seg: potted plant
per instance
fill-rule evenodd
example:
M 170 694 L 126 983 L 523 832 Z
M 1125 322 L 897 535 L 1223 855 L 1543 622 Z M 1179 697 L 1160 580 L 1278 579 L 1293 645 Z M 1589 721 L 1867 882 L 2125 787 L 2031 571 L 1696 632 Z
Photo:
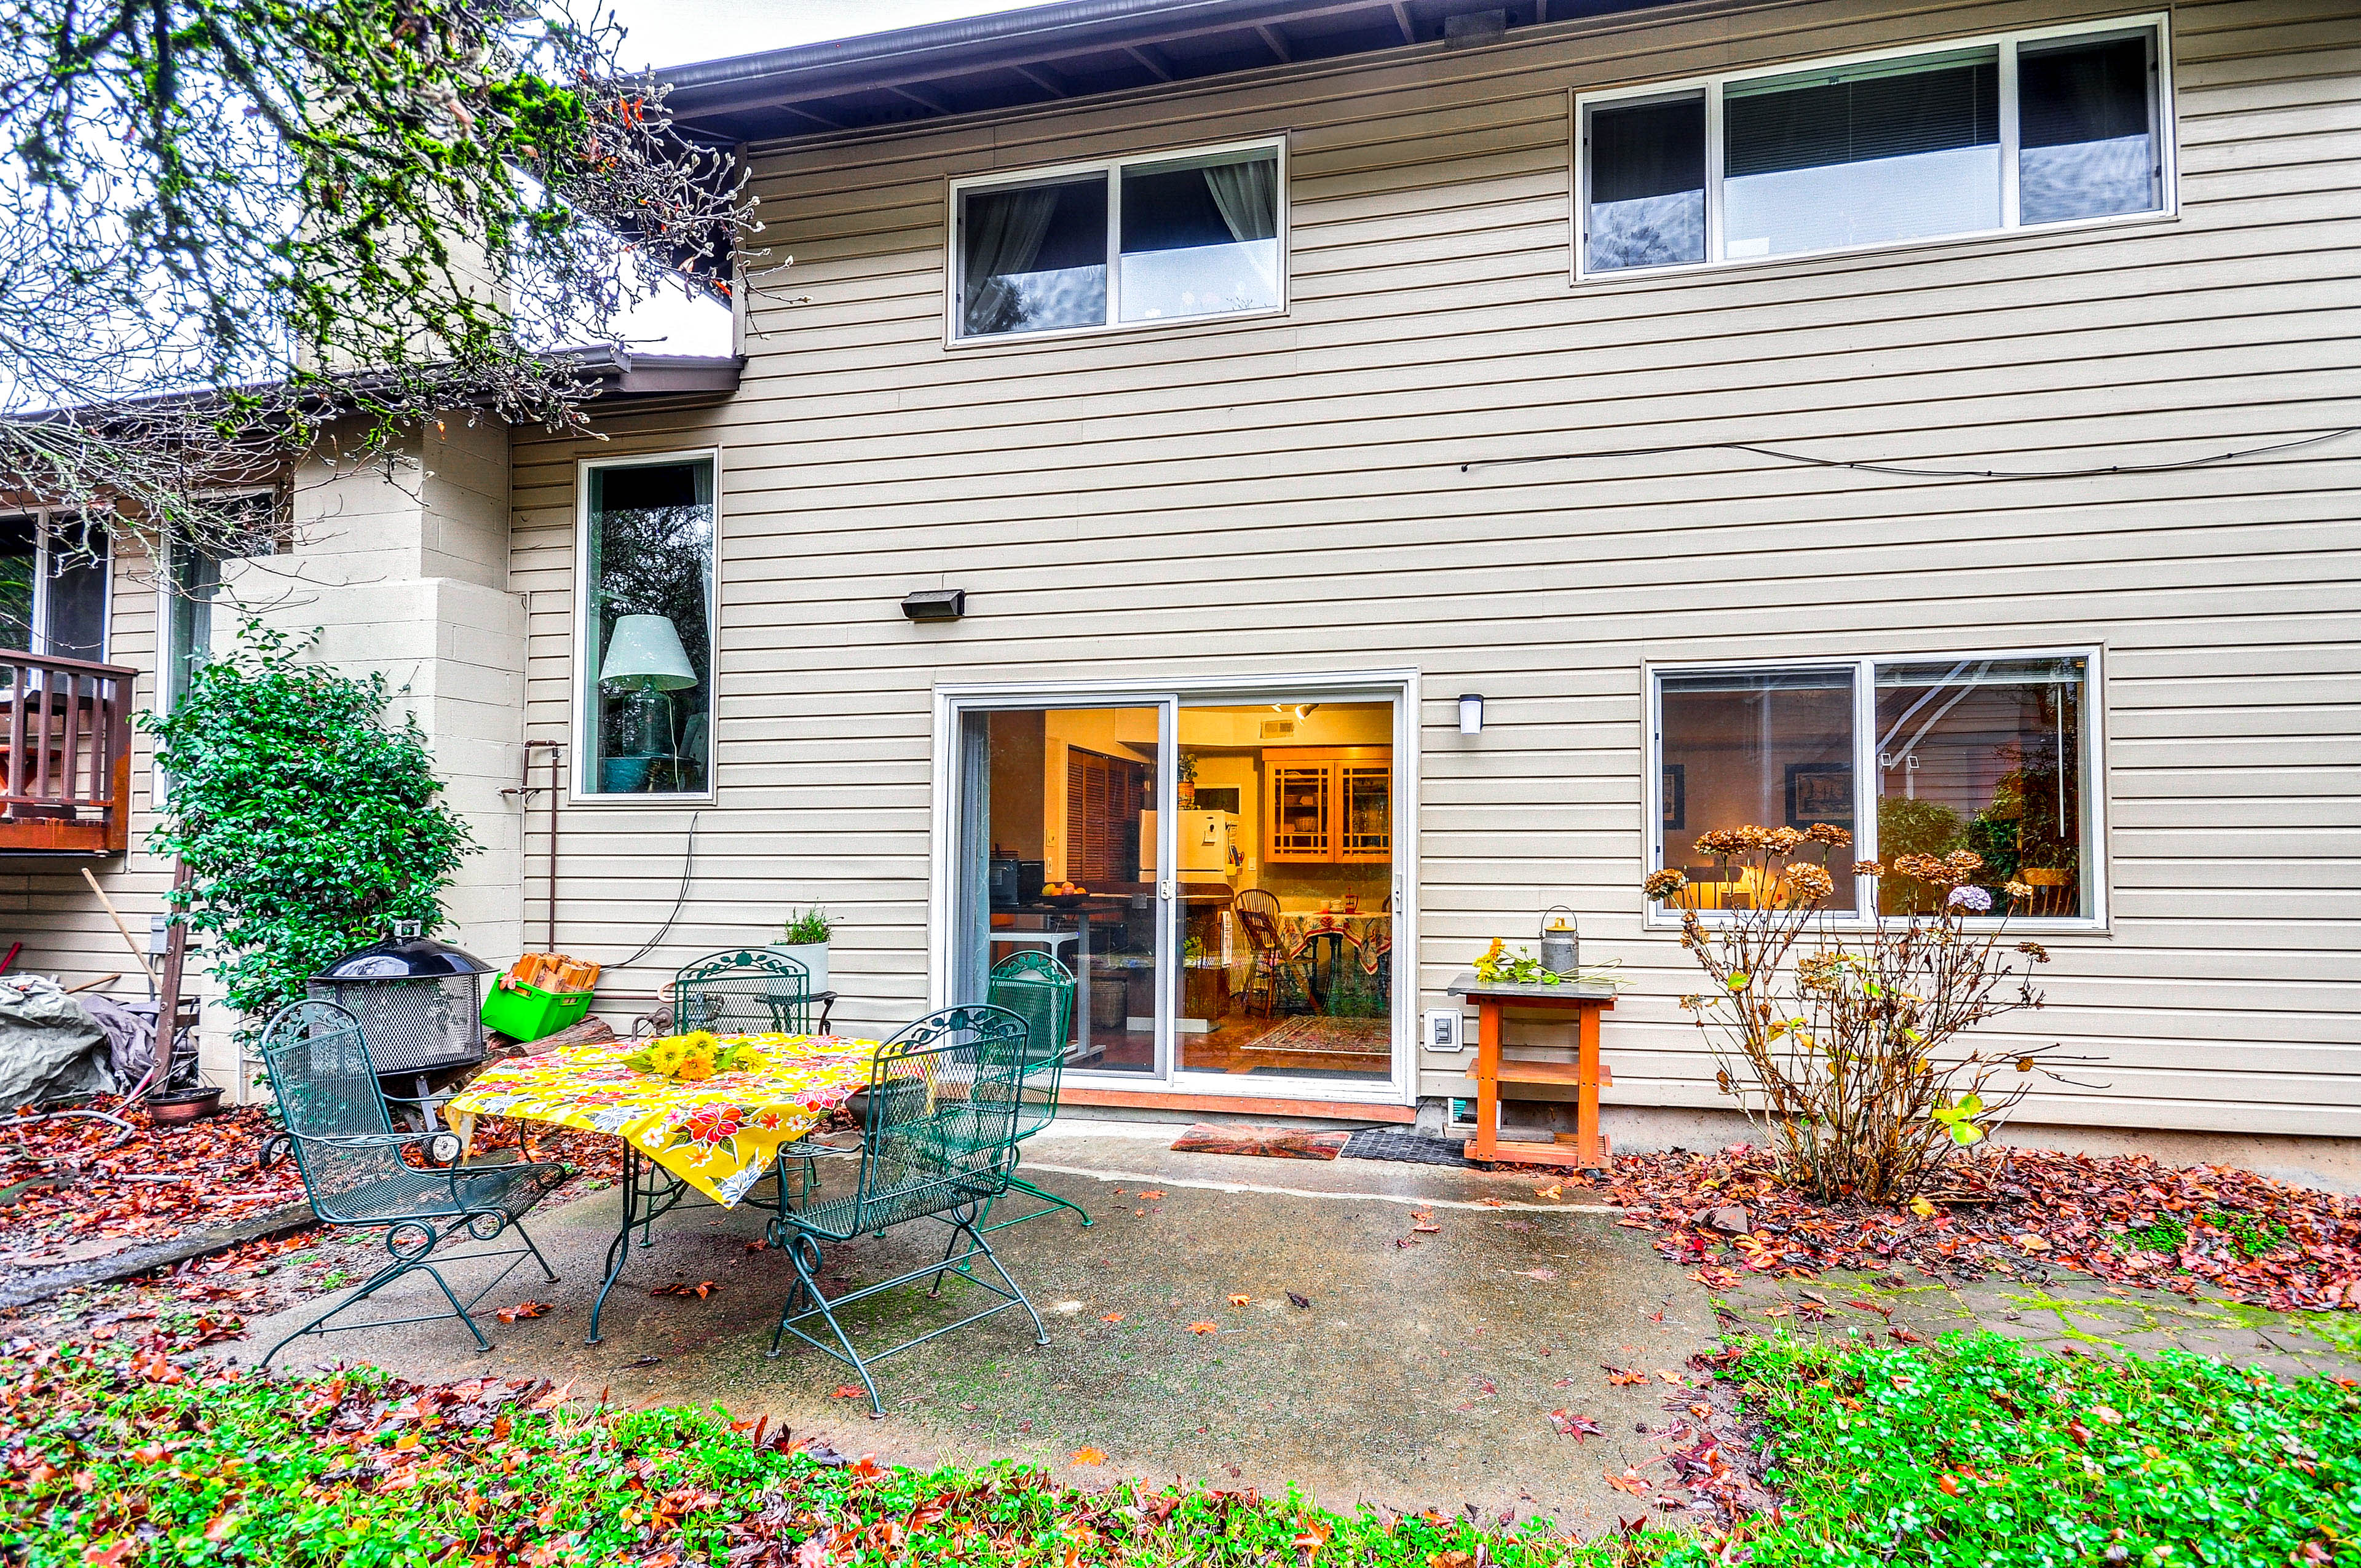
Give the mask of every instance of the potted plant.
M 1178 804 L 1180 809 L 1191 809 L 1194 804 L 1199 759 L 1195 753 L 1184 751 L 1180 753 L 1178 761 Z
M 785 924 L 780 937 L 770 944 L 772 949 L 800 961 L 807 971 L 809 991 L 814 993 L 829 990 L 829 956 L 828 945 L 833 927 L 823 910 L 816 907 L 806 911 L 792 912 Z

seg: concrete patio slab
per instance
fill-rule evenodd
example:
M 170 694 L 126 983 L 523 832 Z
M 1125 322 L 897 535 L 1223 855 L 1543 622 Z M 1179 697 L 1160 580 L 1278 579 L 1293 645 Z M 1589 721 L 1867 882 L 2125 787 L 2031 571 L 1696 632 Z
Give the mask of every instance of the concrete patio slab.
M 1955 1288 L 1902 1276 L 1833 1275 L 1812 1280 L 1750 1276 L 1723 1289 L 1655 1255 L 1647 1230 L 1624 1227 L 1593 1188 L 1552 1178 L 1375 1161 L 1310 1162 L 1172 1152 L 1176 1128 L 1057 1127 L 1027 1146 L 1028 1176 L 1092 1211 L 1087 1230 L 1064 1211 L 994 1234 L 1006 1265 L 1042 1312 L 1049 1345 L 1014 1310 L 888 1359 L 876 1369 L 887 1415 L 873 1423 L 851 1370 L 794 1341 L 776 1360 L 765 1354 L 793 1274 L 782 1253 L 760 1248 L 762 1212 L 686 1208 L 658 1223 L 654 1249 L 633 1256 L 607 1307 L 601 1344 L 583 1343 L 620 1203 L 611 1188 L 533 1218 L 533 1231 L 565 1278 L 555 1287 L 520 1272 L 484 1305 L 549 1302 L 547 1316 L 485 1327 L 496 1348 L 481 1355 L 454 1322 L 362 1331 L 291 1346 L 282 1365 L 364 1360 L 423 1381 L 477 1375 L 545 1376 L 619 1405 L 717 1404 L 887 1462 L 918 1465 L 1021 1459 L 1087 1485 L 1126 1476 L 1308 1492 L 1328 1506 L 1476 1507 L 1488 1520 L 1539 1516 L 1578 1533 L 1609 1529 L 1644 1506 L 1606 1484 L 1630 1465 L 1659 1481 L 1667 1408 L 1693 1398 L 1687 1357 L 1741 1330 L 1891 1344 L 1981 1326 L 2054 1354 L 2149 1354 L 2170 1345 L 2280 1372 L 2361 1376 L 2361 1315 L 2271 1313 L 2216 1300 L 2119 1288 L 2028 1262 L 2019 1275 Z M 827 1274 L 833 1293 L 938 1257 L 946 1232 L 928 1223 L 830 1252 Z M 939 1301 L 910 1286 L 846 1315 L 865 1343 L 890 1343 L 987 1304 L 955 1286 Z M 214 1351 L 249 1363 L 324 1303 L 249 1324 L 247 1339 Z M 366 1309 L 389 1318 L 422 1310 L 416 1280 Z M 1548 1418 L 1559 1409 L 1596 1420 L 1603 1437 L 1560 1437 Z M 709 1282 L 708 1296 L 653 1295 L 657 1288 Z M 1648 1375 L 1645 1383 L 1609 1383 L 1607 1365 Z
M 1601 1363 L 1680 1377 L 1688 1354 L 1716 1347 L 1711 1305 L 1609 1211 L 1536 1198 L 1536 1179 L 1385 1162 L 1308 1163 L 1183 1154 L 1123 1136 L 1057 1136 L 1030 1145 L 1033 1178 L 1093 1211 L 1088 1230 L 1064 1212 L 994 1234 L 994 1244 L 1042 1312 L 1051 1343 L 1041 1348 L 1014 1310 L 887 1360 L 878 1371 L 888 1416 L 872 1422 L 849 1369 L 804 1346 L 769 1359 L 770 1332 L 793 1276 L 780 1252 L 749 1248 L 763 1232 L 759 1212 L 686 1209 L 659 1222 L 654 1250 L 633 1257 L 606 1310 L 600 1345 L 582 1343 L 619 1208 L 612 1190 L 534 1219 L 533 1232 L 565 1278 L 553 1288 L 521 1270 L 485 1306 L 546 1300 L 548 1316 L 485 1328 L 497 1348 L 479 1355 L 457 1324 L 423 1324 L 298 1342 L 280 1364 L 363 1360 L 422 1380 L 484 1374 L 547 1376 L 619 1404 L 711 1403 L 830 1438 L 840 1450 L 915 1464 L 1020 1458 L 1088 1482 L 1125 1475 L 1309 1491 L 1334 1507 L 1367 1500 L 1546 1518 L 1587 1532 L 1638 1510 L 1604 1475 L 1656 1459 L 1670 1384 L 1609 1386 Z M 847 1282 L 886 1277 L 938 1255 L 946 1232 L 928 1223 L 855 1243 L 829 1259 Z M 899 1337 L 973 1310 L 973 1291 L 932 1301 L 912 1286 L 852 1320 Z M 251 1362 L 307 1314 L 256 1321 L 230 1354 Z M 1608 1435 L 1577 1442 L 1553 1429 L 1550 1410 L 1592 1416 Z M 419 1310 L 421 1281 L 362 1309 L 389 1318 Z M 711 1280 L 708 1298 L 651 1295 L 654 1288 Z M 1095 1466 L 1072 1462 L 1085 1449 L 1108 1456 Z

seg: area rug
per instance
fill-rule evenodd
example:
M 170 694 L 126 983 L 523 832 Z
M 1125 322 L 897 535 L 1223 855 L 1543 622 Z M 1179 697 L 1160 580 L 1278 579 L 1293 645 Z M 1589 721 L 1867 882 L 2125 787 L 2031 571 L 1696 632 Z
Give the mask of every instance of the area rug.
M 1391 1026 L 1389 1019 L 1308 1014 L 1281 1019 L 1268 1033 L 1236 1047 L 1244 1051 L 1347 1056 L 1390 1056 Z
M 1274 1125 L 1221 1125 L 1202 1124 L 1191 1125 L 1172 1146 L 1175 1151 L 1214 1153 L 1279 1158 L 1331 1161 L 1337 1158 L 1352 1135 L 1343 1131 L 1325 1131 Z

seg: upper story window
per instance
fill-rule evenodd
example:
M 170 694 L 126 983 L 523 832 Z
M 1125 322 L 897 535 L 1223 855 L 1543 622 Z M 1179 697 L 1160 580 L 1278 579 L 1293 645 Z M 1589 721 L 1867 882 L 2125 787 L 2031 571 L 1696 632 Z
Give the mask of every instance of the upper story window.
M 1584 96 L 1577 103 L 1581 228 L 1576 268 L 1583 278 L 1837 251 L 2165 212 L 2171 198 L 2163 20 L 2157 19 L 2002 36 L 1937 49 Z
M 1745 905 L 1747 890 L 1726 885 L 1734 872 L 1696 848 L 1702 834 L 1748 826 L 1805 829 L 1823 822 L 1847 830 L 1854 843 L 1829 857 L 1836 887 L 1818 905 L 1838 920 L 1861 920 L 1872 897 L 1887 915 L 1910 913 L 1926 892 L 1905 880 L 1855 878 L 1843 873 L 1856 860 L 1974 851 L 1983 861 L 1977 883 L 2013 920 L 2099 925 L 2103 917 L 2098 746 L 2092 717 L 2094 654 L 2086 651 L 1828 660 L 1793 663 L 1662 669 L 1652 674 L 1653 730 L 1660 793 L 1653 868 L 1682 868 L 1691 883 L 1681 903 L 1705 913 Z
M 715 457 L 709 454 L 626 458 L 583 465 L 581 538 L 577 555 L 585 586 L 577 628 L 577 796 L 706 796 L 711 793 L 712 667 L 715 649 L 716 554 Z
M 961 342 L 1031 334 L 1083 332 L 1212 316 L 1273 313 L 1285 307 L 1283 145 L 1266 141 L 953 183 L 951 336 Z
M 101 663 L 105 659 L 111 539 L 105 528 L 71 512 L 32 512 L 0 515 L 0 646 L 68 659 Z

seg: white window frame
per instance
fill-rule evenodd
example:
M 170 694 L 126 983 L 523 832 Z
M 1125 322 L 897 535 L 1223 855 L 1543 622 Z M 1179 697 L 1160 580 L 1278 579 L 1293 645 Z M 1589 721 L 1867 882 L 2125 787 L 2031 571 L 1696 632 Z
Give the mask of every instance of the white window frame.
M 717 798 L 719 763 L 719 631 L 722 604 L 722 451 L 719 445 L 702 448 L 577 459 L 576 477 L 575 578 L 570 741 L 573 757 L 568 804 L 580 806 L 616 807 L 712 804 Z M 606 792 L 592 790 L 595 745 L 591 730 L 588 674 L 597 661 L 588 553 L 590 474 L 598 470 L 663 466 L 701 460 L 710 463 L 713 474 L 711 593 L 708 631 L 708 712 L 706 789 L 697 792 Z
M 2161 12 L 1956 38 L 1575 94 L 1573 111 L 1572 277 L 1576 284 L 1601 284 L 1914 248 L 2013 235 L 2060 233 L 2170 221 L 2179 217 L 2177 146 L 2169 14 Z M 1987 47 L 1999 52 L 2001 221 L 1999 227 L 1760 257 L 1723 258 L 1723 93 L 1734 83 Z M 2156 126 L 2161 202 L 2156 210 L 2028 225 L 2019 222 L 2016 49 L 2021 44 L 2086 36 L 2095 38 L 2154 28 L 2157 39 Z M 1587 265 L 1589 200 L 1588 114 L 1592 107 L 1700 93 L 1704 93 L 1706 116 L 1706 258 L 1702 261 L 1597 270 Z
M 1647 873 L 1665 866 L 1661 802 L 1664 754 L 1661 699 L 1664 676 L 1698 674 L 1747 674 L 1849 669 L 1853 674 L 1853 773 L 1856 793 L 1854 842 L 1831 856 L 1832 868 L 1877 858 L 1876 666 L 1954 661 L 2081 659 L 2086 670 L 2081 749 L 2084 851 L 2090 869 L 2086 914 L 2077 916 L 2009 916 L 2007 927 L 2029 935 L 2108 931 L 2111 927 L 2103 649 L 2102 644 L 1930 651 L 1889 650 L 1867 654 L 1652 662 L 1642 664 L 1642 734 L 1646 737 L 1642 813 Z M 1876 928 L 1873 881 L 1856 878 L 1853 912 L 1824 917 L 1827 928 L 1863 932 Z M 1651 930 L 1678 930 L 1682 914 L 1653 900 L 1645 905 L 1644 927 Z M 1697 911 L 1707 925 L 1726 923 L 1734 916 L 1728 911 Z M 2001 916 L 1968 917 L 1968 929 L 1996 928 Z
M 31 518 L 35 525 L 34 591 L 29 641 L 43 645 L 24 651 L 39 657 L 65 657 L 50 652 L 49 620 L 53 539 L 59 524 L 78 522 L 85 514 L 81 508 L 0 507 L 0 516 Z M 112 532 L 108 531 L 101 622 L 101 650 L 93 663 L 107 663 L 112 645 L 112 628 L 117 552 Z
M 195 548 L 191 541 L 167 539 L 162 547 L 161 571 L 158 574 L 155 697 L 154 708 L 160 715 L 169 713 L 171 706 L 170 684 L 167 674 L 171 652 L 172 603 L 179 593 L 178 567 Z M 286 521 L 280 491 L 273 487 L 255 487 L 196 493 L 194 499 L 209 502 L 237 501 L 259 498 L 269 498 L 274 508 L 270 554 L 286 554 L 292 542 L 280 525 Z M 258 553 L 220 558 L 220 563 L 263 558 Z
M 1283 134 L 1219 143 L 1193 145 L 1103 159 L 950 179 L 947 190 L 944 342 L 947 348 L 962 349 L 1123 333 L 1165 330 L 1283 316 L 1290 310 L 1291 279 L 1290 186 L 1287 136 Z M 1127 167 L 1268 149 L 1278 157 L 1278 303 L 1271 308 L 1128 322 L 1121 319 L 1120 251 L 1122 173 Z M 960 306 L 965 292 L 961 223 L 962 199 L 967 192 L 1053 181 L 1096 172 L 1105 174 L 1107 184 L 1107 322 L 1094 325 L 972 335 L 962 333 Z

